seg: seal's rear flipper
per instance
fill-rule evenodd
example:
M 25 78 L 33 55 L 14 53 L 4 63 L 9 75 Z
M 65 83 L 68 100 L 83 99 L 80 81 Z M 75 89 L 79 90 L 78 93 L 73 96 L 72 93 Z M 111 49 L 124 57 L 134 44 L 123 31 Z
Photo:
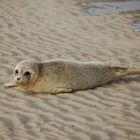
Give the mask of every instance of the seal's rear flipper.
M 10 82 L 5 84 L 4 83 L 4 87 L 11 88 L 12 87 L 16 87 L 20 85 L 14 82 Z
M 128 75 L 140 75 L 140 68 L 135 68 L 127 66 L 112 66 L 113 71 L 114 70 L 116 78 L 122 77 Z

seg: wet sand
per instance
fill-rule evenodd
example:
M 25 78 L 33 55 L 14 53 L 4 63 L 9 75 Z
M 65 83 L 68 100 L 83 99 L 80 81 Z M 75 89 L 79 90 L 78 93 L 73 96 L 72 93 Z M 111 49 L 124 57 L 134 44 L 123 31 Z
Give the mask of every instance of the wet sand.
M 3 86 L 4 83 L 10 80 L 13 69 L 17 62 L 24 59 L 45 60 L 59 58 L 70 59 L 82 61 L 94 61 L 98 60 L 103 61 L 111 61 L 117 63 L 123 63 L 140 67 L 140 33 L 133 32 L 131 25 L 135 20 L 140 19 L 140 12 L 132 12 L 99 16 L 86 16 L 82 14 L 84 1 L 66 0 L 45 0 L 47 1 L 35 0 L 26 1 L 22 0 L 0 0 L 0 65 L 1 63 L 0 72 L 0 140 L 84 140 L 140 140 L 140 76 L 132 76 L 95 89 L 55 95 L 43 94 L 28 95 L 28 94 L 16 89 L 5 89 Z
M 90 15 L 99 16 L 107 14 L 111 14 L 109 13 L 113 14 L 122 12 L 133 11 L 140 10 L 140 1 L 134 0 L 132 1 L 121 1 L 105 2 L 87 2 L 86 8 L 84 12 L 85 15 Z

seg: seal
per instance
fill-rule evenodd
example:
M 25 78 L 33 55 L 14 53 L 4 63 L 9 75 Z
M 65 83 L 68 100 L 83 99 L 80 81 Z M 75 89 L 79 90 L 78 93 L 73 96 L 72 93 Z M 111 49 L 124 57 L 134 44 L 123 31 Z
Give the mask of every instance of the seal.
M 109 63 L 103 62 L 81 62 L 66 60 L 60 60 L 56 59 L 58 60 L 54 60 L 43 62 L 35 62 L 26 60 L 19 62 L 16 66 L 14 70 L 14 81 L 4 85 L 7 87 L 12 87 L 19 86 L 27 90 L 28 91 L 38 93 L 38 92 L 43 93 L 53 93 L 51 94 L 69 92 L 80 90 L 92 89 L 98 86 L 101 86 L 110 82 L 118 78 L 120 78 L 127 75 L 131 75 L 140 74 L 140 69 L 136 68 L 132 68 L 127 66 L 122 65 L 122 66 L 113 65 Z

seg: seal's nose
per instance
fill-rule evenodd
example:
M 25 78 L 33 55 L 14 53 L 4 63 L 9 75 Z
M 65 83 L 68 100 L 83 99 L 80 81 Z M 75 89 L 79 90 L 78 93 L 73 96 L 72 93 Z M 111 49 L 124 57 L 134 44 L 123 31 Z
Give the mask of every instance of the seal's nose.
M 18 81 L 22 78 L 17 77 L 17 81 Z

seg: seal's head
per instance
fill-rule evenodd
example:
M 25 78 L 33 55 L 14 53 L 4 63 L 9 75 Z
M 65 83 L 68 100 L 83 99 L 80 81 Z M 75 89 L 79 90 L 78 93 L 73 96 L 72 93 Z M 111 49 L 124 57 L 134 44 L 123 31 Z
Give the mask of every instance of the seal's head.
M 21 86 L 25 86 L 33 84 L 37 80 L 39 72 L 38 67 L 36 63 L 29 61 L 26 60 L 19 62 L 16 66 L 14 70 L 14 82 L 20 85 Z

